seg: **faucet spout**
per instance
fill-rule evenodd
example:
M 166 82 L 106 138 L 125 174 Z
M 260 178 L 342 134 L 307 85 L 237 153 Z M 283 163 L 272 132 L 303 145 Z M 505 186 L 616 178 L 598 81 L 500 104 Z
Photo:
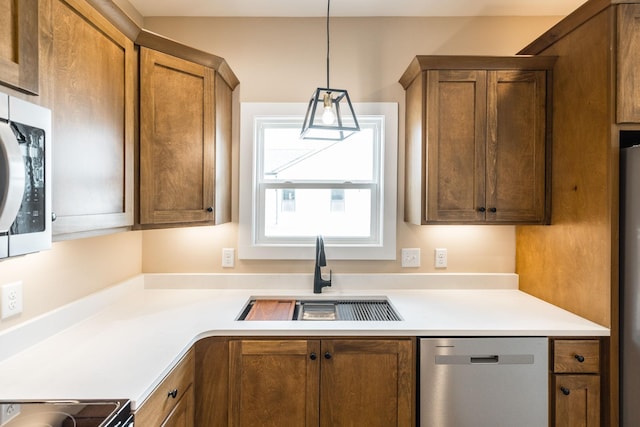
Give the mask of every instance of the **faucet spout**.
M 321 267 L 326 267 L 326 258 L 324 248 L 324 242 L 322 236 L 317 236 L 316 241 L 315 259 L 314 280 L 314 293 L 321 294 L 323 287 L 331 287 L 331 269 L 329 272 L 329 279 L 327 280 L 323 279 L 322 276 Z

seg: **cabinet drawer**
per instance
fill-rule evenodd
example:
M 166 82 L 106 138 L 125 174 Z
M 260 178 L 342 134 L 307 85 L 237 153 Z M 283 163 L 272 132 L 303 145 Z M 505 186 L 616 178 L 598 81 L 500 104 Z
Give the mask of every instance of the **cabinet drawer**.
M 193 350 L 190 350 L 157 387 L 135 414 L 135 421 L 136 425 L 145 426 L 160 426 L 165 419 L 171 412 L 189 388 L 193 382 L 195 365 L 194 361 Z
M 554 373 L 599 373 L 599 340 L 554 340 L 553 369 Z

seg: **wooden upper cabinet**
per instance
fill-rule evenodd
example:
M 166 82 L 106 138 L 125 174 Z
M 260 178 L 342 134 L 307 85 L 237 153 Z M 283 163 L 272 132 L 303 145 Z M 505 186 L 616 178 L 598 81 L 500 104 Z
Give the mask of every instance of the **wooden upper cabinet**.
M 189 225 L 219 224 L 231 221 L 231 196 L 232 114 L 233 90 L 239 82 L 222 59 L 143 31 L 137 41 L 140 45 L 140 160 L 139 224 L 147 228 Z
M 142 47 L 140 51 L 140 206 L 140 224 L 155 224 L 197 222 L 212 222 L 214 206 L 214 147 L 215 139 L 214 106 L 214 86 L 215 72 L 207 67 L 150 49 Z
M 484 141 L 486 132 L 486 72 L 475 70 L 434 70 L 427 73 L 427 87 L 431 88 L 424 94 L 424 87 L 411 95 L 421 97 L 426 96 L 427 110 L 434 113 L 426 114 L 426 133 L 430 143 L 426 145 L 426 164 L 418 163 L 416 158 L 412 156 L 411 161 L 416 172 L 425 169 L 427 196 L 426 200 L 411 200 L 422 210 L 426 209 L 426 221 L 480 221 L 485 216 L 476 209 L 485 204 L 485 182 L 484 178 L 486 150 Z
M 546 88 L 547 72 L 543 70 L 498 70 L 488 72 L 487 114 L 486 167 L 486 193 L 487 221 L 513 223 L 543 223 L 547 221 L 546 190 L 546 162 L 547 132 L 546 109 L 547 95 Z
M 449 57 L 419 56 L 414 60 L 400 80 L 406 91 L 405 221 L 417 224 L 444 223 L 478 223 L 499 224 L 528 223 L 541 224 L 548 221 L 549 209 L 546 162 L 548 139 L 547 120 L 551 74 L 554 58 L 506 57 Z
M 617 42 L 618 46 L 617 53 L 617 123 L 640 123 L 640 59 L 638 55 L 640 48 L 640 4 L 619 4 L 617 12 L 618 23 L 617 30 Z
M 232 120 L 233 98 L 233 89 L 222 77 L 220 73 L 216 73 L 215 85 L 216 107 L 216 117 L 215 126 L 216 130 L 215 159 L 215 223 L 219 224 L 231 222 L 232 200 L 231 196 L 232 186 L 231 172 L 232 168 Z
M 32 94 L 38 94 L 39 88 L 39 44 L 38 40 L 39 28 L 39 0 L 0 0 L 0 84 L 8 86 Z
M 119 31 L 84 0 L 51 0 L 51 49 L 47 49 L 48 82 L 52 92 L 53 132 L 54 137 L 52 210 L 58 218 L 53 223 L 53 235 L 100 231 L 131 226 L 134 218 L 134 102 L 136 59 L 133 42 Z

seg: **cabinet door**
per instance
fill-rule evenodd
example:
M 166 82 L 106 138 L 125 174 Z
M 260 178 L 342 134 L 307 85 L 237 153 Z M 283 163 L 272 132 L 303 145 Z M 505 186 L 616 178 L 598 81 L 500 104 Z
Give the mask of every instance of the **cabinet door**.
M 194 393 L 193 386 L 190 386 L 188 390 L 184 393 L 174 408 L 161 425 L 161 427 L 194 427 Z
M 637 53 L 640 49 L 640 4 L 619 4 L 618 9 L 618 16 L 617 39 L 618 43 L 617 56 L 617 123 L 640 123 L 640 60 Z
M 315 340 L 238 340 L 230 341 L 229 358 L 229 427 L 274 426 L 318 426 L 318 379 L 320 370 L 319 341 Z
M 543 223 L 545 219 L 546 103 L 546 71 L 513 71 L 489 71 L 487 87 L 486 210 L 486 221 L 491 222 L 516 222 Z
M 555 419 L 553 425 L 557 426 L 588 427 L 595 427 L 600 426 L 600 377 L 596 375 L 560 375 L 556 374 L 552 376 L 553 397 L 555 401 Z
M 53 182 L 52 209 L 58 218 L 53 224 L 54 235 L 109 229 L 133 225 L 134 192 L 133 155 L 135 57 L 133 43 L 83 0 L 53 0 L 51 6 L 52 47 L 48 52 L 51 85 L 53 92 Z
M 0 0 L 0 83 L 33 94 L 37 94 L 39 87 L 39 60 L 38 37 L 39 31 L 38 24 L 39 0 Z
M 475 222 L 484 220 L 484 214 L 481 210 L 485 205 L 485 144 L 486 122 L 486 72 L 474 70 L 433 70 L 428 72 L 426 109 L 427 137 L 427 193 L 426 202 L 427 222 Z
M 414 400 L 414 375 L 412 353 L 412 342 L 408 340 L 340 340 L 322 340 L 322 364 L 320 388 L 321 392 L 320 409 L 320 426 L 378 426 L 382 427 L 395 426 L 409 426 L 414 424 L 413 410 Z
M 169 224 L 213 221 L 214 181 L 214 73 L 213 69 L 143 47 L 139 50 L 141 55 L 140 88 L 140 224 Z
M 154 390 L 150 396 L 135 410 L 135 426 L 159 426 L 163 425 L 180 426 L 194 426 L 194 388 L 195 364 L 194 351 L 190 350 Z

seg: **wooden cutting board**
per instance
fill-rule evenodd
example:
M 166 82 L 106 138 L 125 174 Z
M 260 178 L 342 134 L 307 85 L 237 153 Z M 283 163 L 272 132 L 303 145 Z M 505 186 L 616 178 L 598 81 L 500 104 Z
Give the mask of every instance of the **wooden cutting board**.
M 292 320 L 295 307 L 295 300 L 268 300 L 256 300 L 246 317 L 245 320 Z

